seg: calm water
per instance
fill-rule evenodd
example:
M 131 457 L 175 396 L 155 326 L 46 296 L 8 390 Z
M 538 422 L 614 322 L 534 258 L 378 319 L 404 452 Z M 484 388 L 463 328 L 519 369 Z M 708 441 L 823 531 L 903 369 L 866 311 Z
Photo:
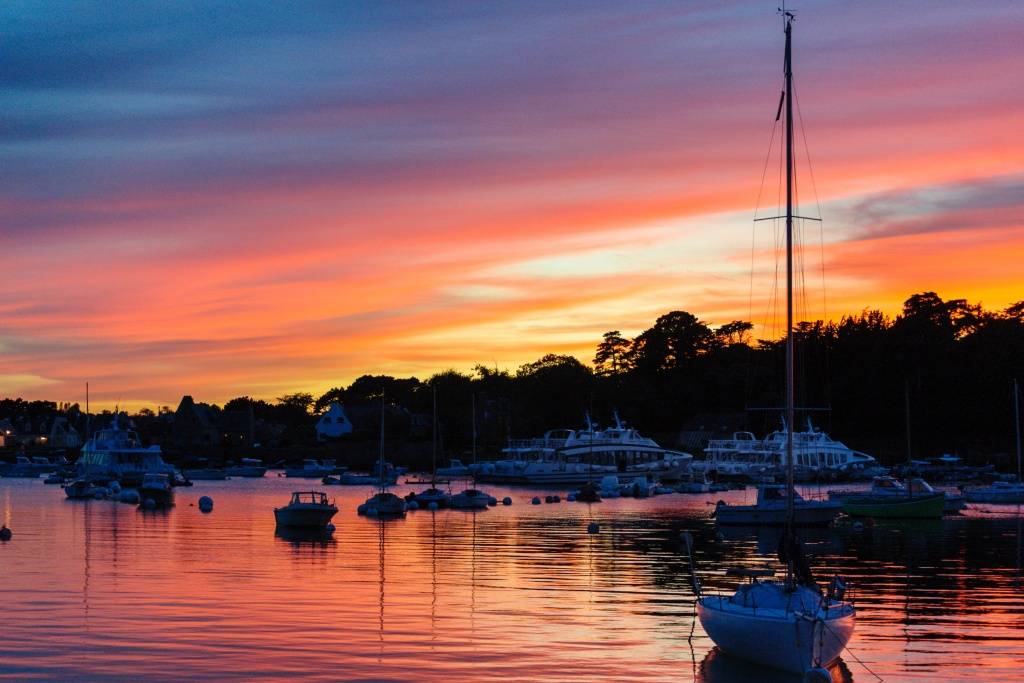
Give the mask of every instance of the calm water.
M 132 506 L 106 501 L 66 501 L 60 488 L 28 480 L 0 480 L 0 518 L 13 528 L 14 540 L 0 546 L 3 629 L 0 638 L 0 674 L 11 679 L 240 679 L 297 677 L 330 680 L 676 680 L 729 681 L 777 679 L 717 654 L 693 618 L 693 602 L 677 537 L 684 528 L 694 533 L 707 588 L 729 587 L 722 566 L 771 562 L 777 542 L 771 533 L 733 531 L 720 537 L 708 518 L 710 501 L 749 494 L 673 495 L 644 500 L 622 499 L 590 506 L 573 503 L 530 506 L 531 491 L 487 487 L 499 497 L 510 494 L 515 504 L 477 513 L 416 511 L 403 520 L 385 522 L 356 516 L 355 508 L 369 493 L 362 487 L 329 487 L 341 508 L 333 541 L 321 542 L 276 537 L 272 512 L 301 482 L 268 475 L 266 479 L 205 482 L 178 491 L 178 506 L 169 512 L 141 512 Z M 851 647 L 855 656 L 885 680 L 1019 681 L 1024 670 L 1024 602 L 1021 598 L 1021 521 L 1013 508 L 993 508 L 934 523 L 883 524 L 857 533 L 851 528 L 809 533 L 808 548 L 821 575 L 838 569 L 855 584 L 859 623 Z M 876 681 L 861 664 L 848 655 L 833 671 L 839 680 Z M 215 511 L 203 515 L 193 504 L 205 493 L 215 498 Z M 599 521 L 600 534 L 587 535 L 586 524 Z

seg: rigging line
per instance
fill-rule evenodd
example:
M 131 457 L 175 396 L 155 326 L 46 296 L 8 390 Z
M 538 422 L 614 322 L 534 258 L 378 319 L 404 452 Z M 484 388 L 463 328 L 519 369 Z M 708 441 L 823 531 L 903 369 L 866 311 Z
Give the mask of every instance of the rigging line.
M 811 184 L 819 219 L 823 217 L 820 200 L 816 186 L 816 180 L 814 175 L 812 162 L 809 152 L 809 147 L 800 108 L 798 94 L 794 85 L 793 91 L 797 112 L 797 119 L 800 125 L 801 135 L 806 157 Z M 823 235 L 824 229 L 822 224 L 819 234 L 820 249 L 823 311 L 822 316 L 823 320 L 827 318 L 827 295 L 825 275 Z
M 885 680 L 877 674 L 861 660 L 856 655 L 847 645 L 843 645 L 843 650 L 848 653 L 851 657 L 853 659 L 880 682 Z M 823 620 L 819 621 L 824 628 L 827 629 L 838 638 L 833 629 Z
M 824 247 L 824 232 L 823 215 L 811 158 L 809 152 L 809 148 L 797 90 L 794 84 L 793 93 L 804 150 L 819 220 L 818 226 L 819 232 L 819 261 L 821 278 L 822 298 L 822 311 L 821 318 L 823 323 L 829 319 Z M 825 390 L 826 398 L 831 395 L 831 367 L 829 350 L 827 346 L 824 355 Z

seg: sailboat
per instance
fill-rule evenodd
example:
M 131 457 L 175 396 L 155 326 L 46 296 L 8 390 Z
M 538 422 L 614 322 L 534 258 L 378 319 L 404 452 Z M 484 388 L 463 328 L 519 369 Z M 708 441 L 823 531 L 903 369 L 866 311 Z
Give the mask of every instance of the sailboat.
M 977 503 L 1004 504 L 1024 504 L 1024 480 L 1022 480 L 1022 452 L 1020 418 L 1019 391 L 1018 381 L 1014 379 L 1014 403 L 1017 471 L 1017 482 L 1011 482 L 997 481 L 987 487 L 968 489 L 964 491 L 965 498 L 968 502 Z
M 385 398 L 382 392 L 381 402 L 380 449 L 380 456 L 378 462 L 378 471 L 379 491 L 369 498 L 360 508 L 361 513 L 380 517 L 391 516 L 405 516 L 407 505 L 405 500 L 393 493 L 387 491 L 388 481 L 385 477 L 384 465 L 385 461 L 384 450 L 384 438 Z
M 437 507 L 444 507 L 450 503 L 451 497 L 448 493 L 436 487 L 437 463 L 438 429 L 437 406 L 437 396 L 436 387 L 432 387 L 433 412 L 432 435 L 432 456 L 431 479 L 430 487 L 422 492 L 414 495 L 411 499 L 421 506 L 428 506 L 433 503 Z
M 828 666 L 839 657 L 854 632 L 855 608 L 845 598 L 845 585 L 840 577 L 833 578 L 826 593 L 815 581 L 799 541 L 795 536 L 793 438 L 794 410 L 793 239 L 793 103 L 791 46 L 793 13 L 783 11 L 785 31 L 784 88 L 786 147 L 786 273 L 787 297 L 786 376 L 786 526 L 779 548 L 779 559 L 787 565 L 783 581 L 766 580 L 775 573 L 769 569 L 729 569 L 727 575 L 748 579 L 731 595 L 703 595 L 698 580 L 694 579 L 697 614 L 704 630 L 721 651 L 734 657 L 803 676 L 809 671 Z
M 472 473 L 472 486 L 452 497 L 450 501 L 451 507 L 462 509 L 486 509 L 492 499 L 490 495 L 476 488 L 476 460 L 477 442 L 475 394 L 472 395 L 472 465 L 470 469 Z

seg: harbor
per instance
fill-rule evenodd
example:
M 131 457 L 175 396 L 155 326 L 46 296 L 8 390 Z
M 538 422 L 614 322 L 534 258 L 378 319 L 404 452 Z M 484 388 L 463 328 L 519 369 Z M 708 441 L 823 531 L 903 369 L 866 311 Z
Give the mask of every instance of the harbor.
M 197 2 L 0 6 L 4 102 L 0 298 L 0 681 L 185 681 L 851 683 L 1024 681 L 1024 144 L 1021 90 L 1008 74 L 1024 72 L 1020 2 L 952 3 L 681 3 L 671 0 L 540 3 L 364 2 L 229 5 Z
M 679 535 L 693 534 L 700 577 L 708 593 L 726 592 L 735 582 L 710 566 L 760 567 L 776 563 L 779 529 L 718 528 L 710 515 L 715 501 L 750 502 L 751 491 L 680 494 L 585 503 L 529 504 L 551 490 L 492 486 L 491 493 L 514 502 L 480 511 L 422 509 L 390 521 L 355 514 L 368 493 L 366 487 L 330 487 L 337 508 L 334 534 L 324 539 L 277 533 L 273 509 L 288 501 L 296 483 L 272 470 L 265 478 L 199 482 L 178 492 L 174 508 L 150 511 L 110 500 L 71 501 L 40 480 L 0 479 L 0 505 L 10 517 L 15 536 L 1 547 L 6 573 L 0 592 L 6 617 L 0 655 L 6 677 L 22 680 L 40 676 L 65 679 L 200 679 L 297 677 L 312 680 L 551 680 L 696 680 L 700 681 L 795 680 L 718 656 L 694 618 L 694 599 Z M 940 520 L 887 520 L 857 528 L 851 523 L 803 531 L 802 537 L 820 573 L 840 573 L 855 587 L 859 621 L 849 651 L 884 680 L 1012 681 L 1024 663 L 1024 607 L 1020 602 L 1023 518 L 1017 505 L 974 506 Z M 836 680 L 876 681 L 859 662 L 846 653 L 832 670 Z M 197 507 L 202 495 L 216 503 L 208 515 Z M 394 491 L 403 496 L 417 487 L 399 485 Z M 590 522 L 600 524 L 600 533 L 586 533 Z M 800 487 L 805 496 L 817 496 L 815 488 Z

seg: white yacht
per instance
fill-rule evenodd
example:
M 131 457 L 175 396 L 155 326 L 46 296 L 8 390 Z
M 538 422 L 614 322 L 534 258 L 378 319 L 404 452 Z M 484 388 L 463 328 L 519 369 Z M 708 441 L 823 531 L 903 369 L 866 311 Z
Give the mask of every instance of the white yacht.
M 130 429 L 122 429 L 119 416 L 115 416 L 110 428 L 100 430 L 83 446 L 81 455 L 76 464 L 79 477 L 95 480 L 128 480 L 128 483 L 140 483 L 146 474 L 166 474 L 173 477 L 174 471 L 172 466 L 163 461 L 160 448 L 157 444 L 144 449 L 136 432 Z
M 479 481 L 503 484 L 553 485 L 579 486 L 590 481 L 598 481 L 606 475 L 616 475 L 623 484 L 639 477 L 662 481 L 676 481 L 688 474 L 693 455 L 667 449 L 622 423 L 616 412 L 614 427 L 600 430 L 589 421 L 586 430 L 551 430 L 539 439 L 512 441 L 504 451 L 509 458 L 478 465 L 476 474 Z
M 760 441 L 752 433 L 745 431 L 734 433 L 731 439 L 711 440 L 705 450 L 706 459 L 693 462 L 693 468 L 718 479 L 740 479 L 752 481 L 764 481 L 785 468 L 786 432 L 785 428 L 771 433 Z M 794 466 L 798 479 L 832 478 L 841 476 L 859 478 L 880 474 L 877 461 L 870 455 L 852 449 L 814 427 L 808 419 L 807 430 L 793 432 Z

